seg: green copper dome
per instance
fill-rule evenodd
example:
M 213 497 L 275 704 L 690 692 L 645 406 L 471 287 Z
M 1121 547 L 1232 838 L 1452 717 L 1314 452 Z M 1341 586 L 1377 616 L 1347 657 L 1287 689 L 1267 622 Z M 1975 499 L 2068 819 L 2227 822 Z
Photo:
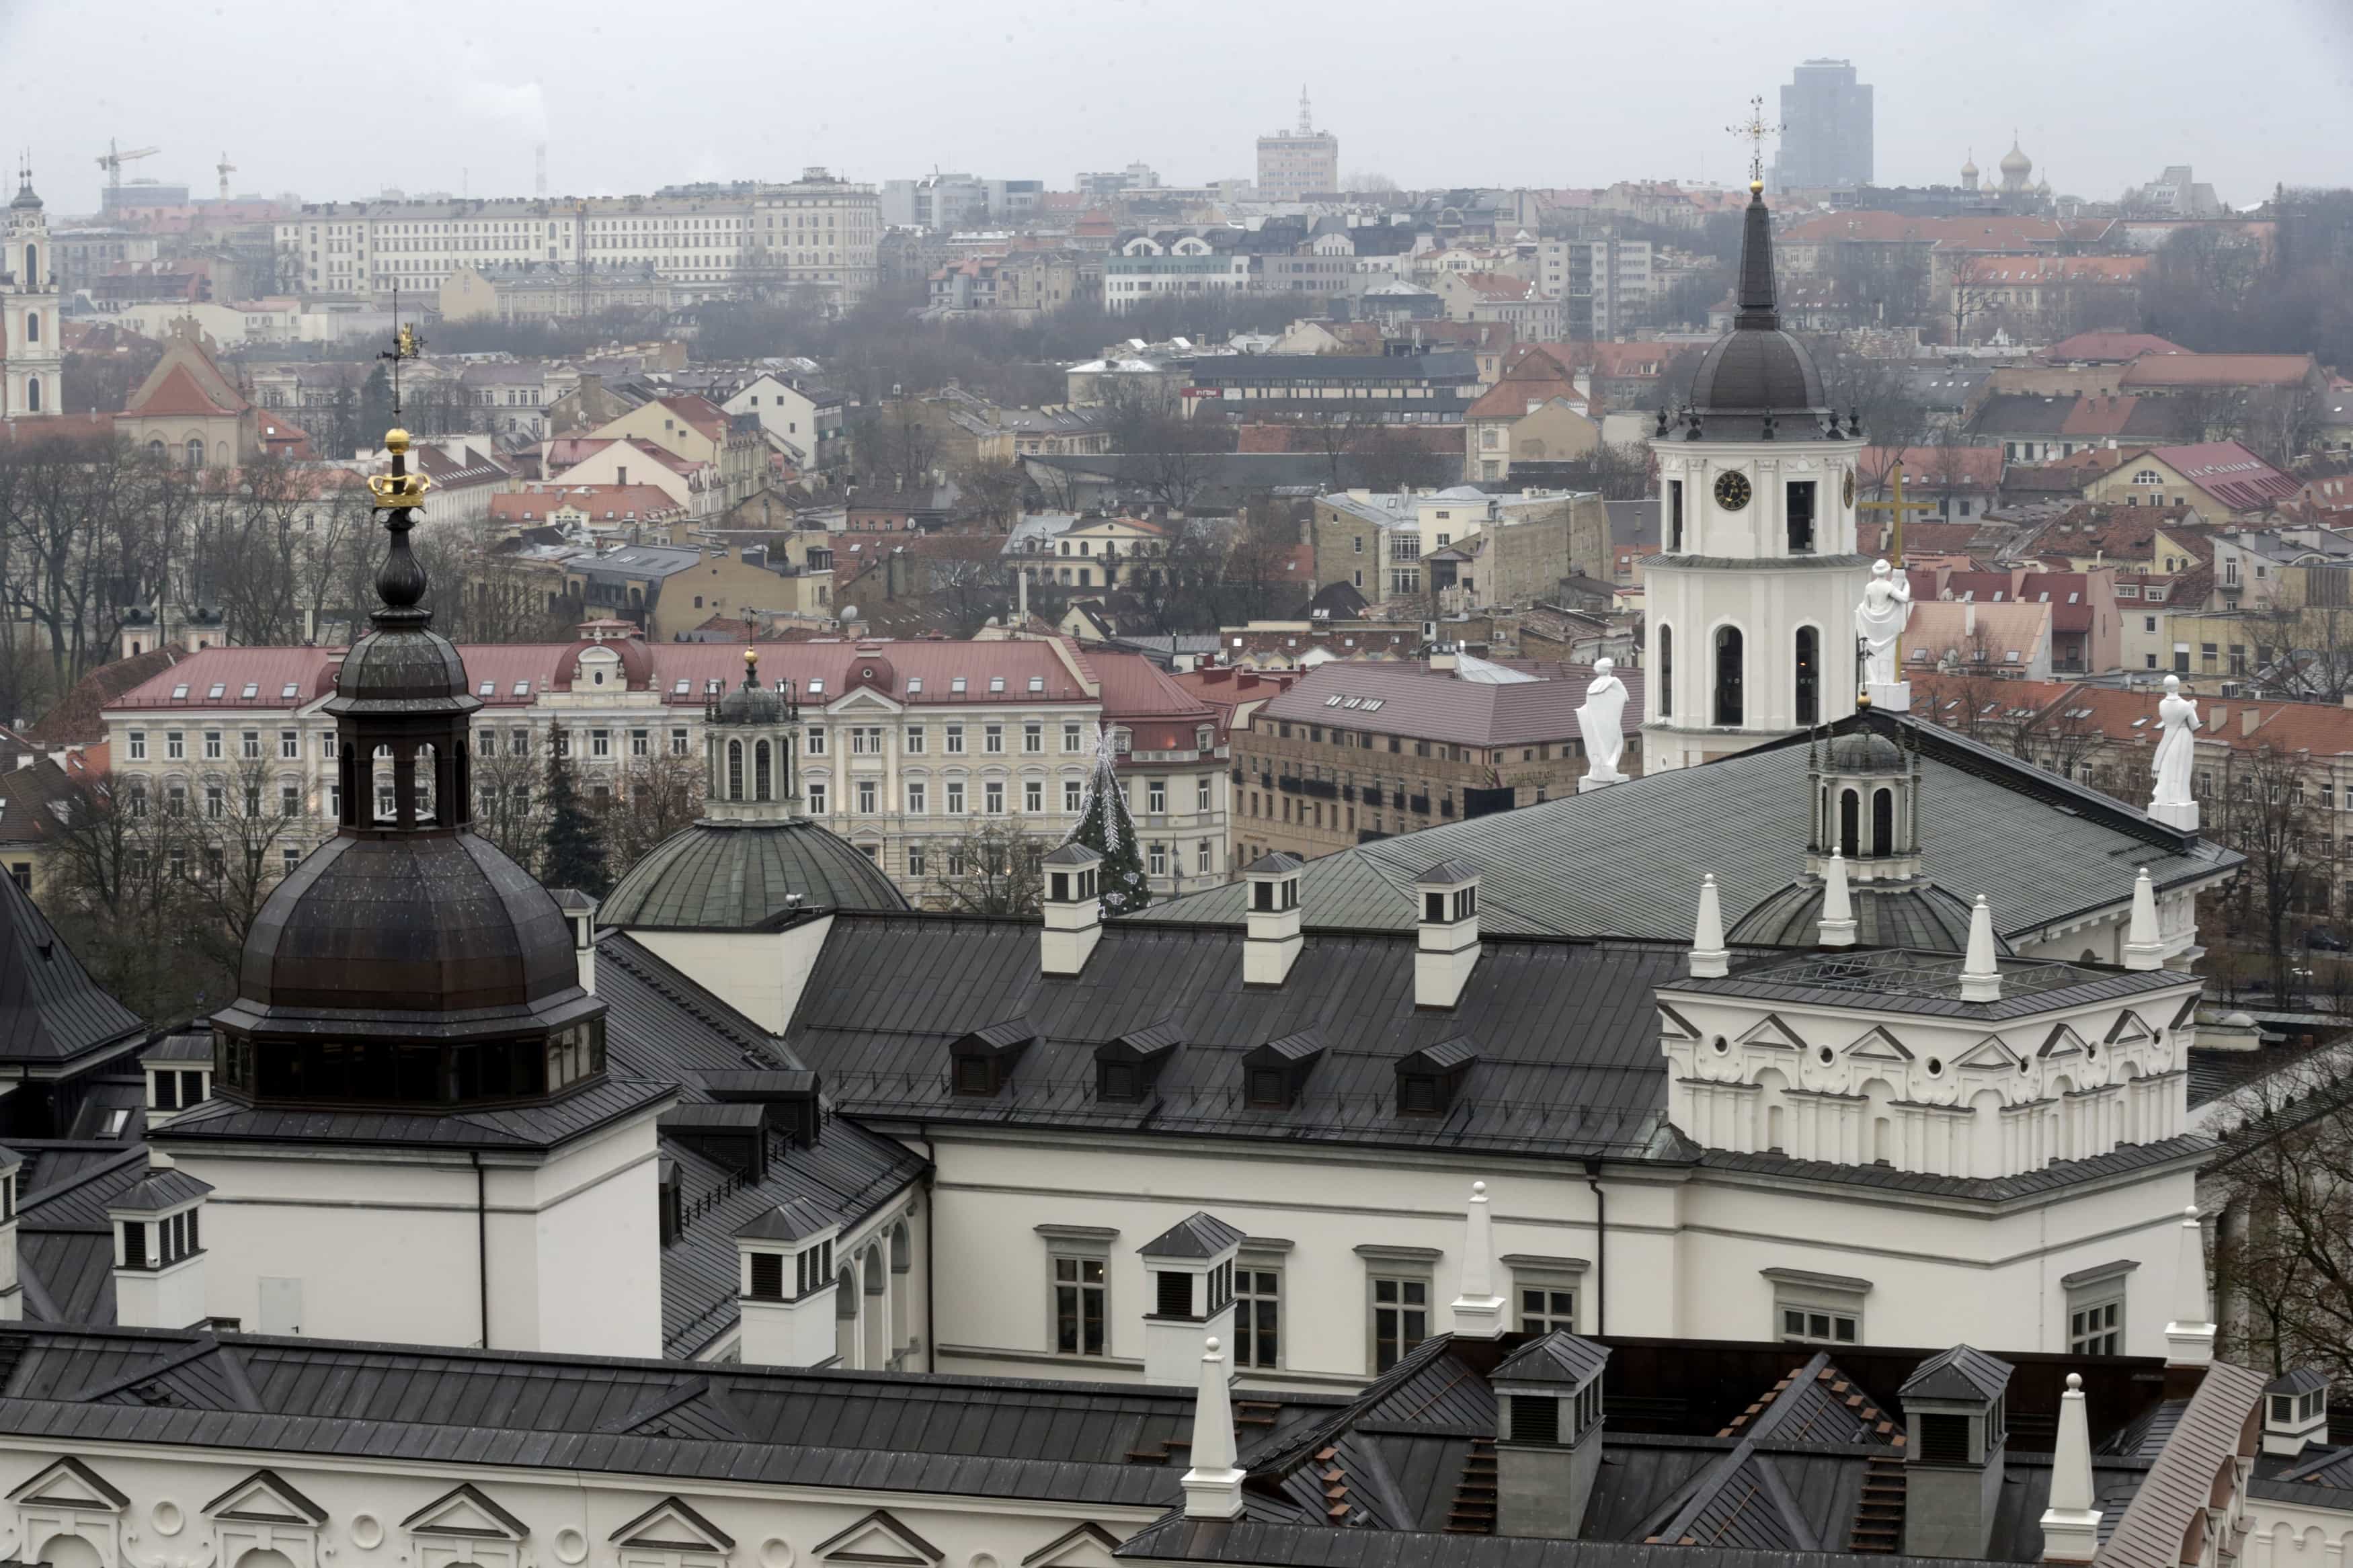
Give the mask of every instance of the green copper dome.
M 892 882 L 867 855 L 811 820 L 797 818 L 776 821 L 700 821 L 657 846 L 613 890 L 598 908 L 597 924 L 626 929 L 746 931 L 780 927 L 800 912 L 899 911 L 910 906 Z

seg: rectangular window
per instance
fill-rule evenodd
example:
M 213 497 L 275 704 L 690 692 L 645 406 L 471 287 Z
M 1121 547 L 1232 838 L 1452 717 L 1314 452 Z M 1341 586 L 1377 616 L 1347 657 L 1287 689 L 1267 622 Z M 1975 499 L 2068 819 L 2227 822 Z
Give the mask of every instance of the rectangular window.
M 823 816 L 827 811 L 827 784 L 823 783 L 811 783 L 805 785 L 809 812 L 812 816 Z
M 919 724 L 912 724 L 907 727 L 905 750 L 910 754 L 924 754 L 926 747 L 925 726 Z
M 1052 1258 L 1055 1349 L 1060 1354 L 1099 1356 L 1106 1354 L 1106 1264 L 1103 1258 L 1059 1256 Z
M 1042 754 L 1044 735 L 1042 722 L 1026 722 L 1023 728 L 1023 752 L 1027 754 Z
M 185 757 L 184 731 L 174 731 L 166 732 L 166 748 L 165 754 L 167 760 L 180 760 Z
M 649 731 L 641 729 L 629 731 L 629 753 L 632 757 L 642 758 L 650 755 L 650 739 Z
M 1376 1276 L 1370 1280 L 1374 1346 L 1373 1371 L 1377 1373 L 1388 1371 L 1427 1339 L 1430 1282 L 1426 1279 Z
M 143 731 L 132 731 L 128 736 L 130 760 L 146 760 L 148 755 L 146 734 Z
M 984 783 L 985 814 L 994 816 L 1003 815 L 1005 810 L 1005 786 L 1001 781 L 991 780 Z
M 1817 489 L 1815 480 L 1788 481 L 1785 486 L 1787 534 L 1788 552 L 1792 554 L 1811 553 L 1815 546 L 1815 504 Z
M 1212 871 L 1214 854 L 1212 840 L 1205 838 L 1199 841 L 1197 849 L 1197 872 L 1206 874 Z
M 1082 782 L 1076 779 L 1065 779 L 1063 786 L 1063 810 L 1068 813 L 1075 814 L 1082 810 L 1083 794 Z
M 1024 780 L 1023 790 L 1024 800 L 1023 810 L 1030 814 L 1040 814 L 1044 811 L 1045 785 L 1043 780 Z
M 256 731 L 245 731 L 240 735 L 240 757 L 244 760 L 259 760 L 262 755 L 259 732 Z
M 965 727 L 960 724 L 944 725 L 944 750 L 949 754 L 964 754 L 965 750 Z
M 1237 1369 L 1250 1367 L 1273 1369 L 1281 1366 L 1279 1269 L 1236 1267 L 1235 1275 L 1233 1332 L 1235 1350 L 1233 1364 Z
M 1576 1331 L 1575 1292 L 1572 1287 L 1521 1282 L 1517 1287 L 1518 1330 L 1524 1333 L 1541 1334 L 1556 1330 Z
M 856 785 L 858 812 L 862 815 L 871 815 L 877 810 L 878 784 L 873 780 L 859 780 Z
M 599 728 L 591 730 L 591 756 L 596 758 L 608 758 L 611 754 L 610 731 Z
M 1147 780 L 1146 792 L 1147 812 L 1155 815 L 1165 814 L 1166 810 L 1166 781 L 1163 779 Z
M 2124 1300 L 2121 1291 L 2121 1281 L 2107 1287 L 2107 1292 L 2096 1297 L 2076 1295 L 2069 1303 L 2069 1344 L 2072 1354 L 2111 1355 L 2121 1354 Z
M 1062 751 L 1066 753 L 1076 753 L 1082 751 L 1082 725 L 1065 722 L 1062 727 Z
M 813 756 L 823 755 L 827 753 L 826 731 L 822 726 L 811 728 L 807 732 L 807 754 Z
M 906 851 L 906 870 L 911 878 L 920 879 L 926 874 L 925 852 L 923 844 L 918 843 L 909 845 Z
M 1004 725 L 993 723 L 984 726 L 984 753 L 988 754 L 1001 754 L 1004 751 Z
M 683 728 L 674 728 L 670 731 L 670 754 L 682 756 L 688 754 L 689 743 L 689 731 Z
M 1197 780 L 1197 812 L 1206 814 L 1211 811 L 1213 795 L 1212 782 L 1208 776 L 1203 775 Z
M 1148 847 L 1148 865 L 1149 874 L 1155 877 L 1166 875 L 1167 853 L 1166 844 L 1155 842 Z
M 944 785 L 944 809 L 947 815 L 959 816 L 965 812 L 965 786 L 962 780 L 948 780 Z
M 209 731 L 204 732 L 204 757 L 208 760 L 216 760 L 223 758 L 223 732 Z
M 908 815 L 920 816 L 926 814 L 926 784 L 921 781 L 910 781 L 906 785 L 906 811 Z
M 1850 1314 L 1816 1308 L 1786 1306 L 1779 1309 L 1781 1326 L 1780 1337 L 1784 1342 L 1815 1343 L 1856 1343 L 1859 1338 L 1859 1318 Z

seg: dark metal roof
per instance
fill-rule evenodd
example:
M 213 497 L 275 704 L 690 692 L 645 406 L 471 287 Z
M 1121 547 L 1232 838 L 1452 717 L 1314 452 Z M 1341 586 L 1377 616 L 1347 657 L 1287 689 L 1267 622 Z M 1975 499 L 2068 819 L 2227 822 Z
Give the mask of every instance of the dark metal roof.
M 2179 970 L 2130 971 L 2045 960 L 1999 958 L 2001 996 L 1990 1002 L 1971 1002 L 1961 996 L 1961 973 L 1967 960 L 1959 953 L 1857 948 L 1778 955 L 1736 965 L 1726 976 L 1671 979 L 1662 988 L 1674 992 L 1909 1013 L 1991 1022 L 2034 1016 L 2186 987 L 2195 994 L 2199 977 Z
M 1504 1357 L 1494 1369 L 1490 1381 L 1580 1386 L 1602 1372 L 1610 1354 L 1608 1347 L 1564 1330 L 1556 1330 L 1531 1341 Z
M 374 1110 L 325 1110 L 246 1105 L 229 1099 L 214 1099 L 148 1134 L 159 1146 L 185 1142 L 361 1143 L 463 1149 L 549 1149 L 669 1101 L 679 1092 L 672 1083 L 631 1079 L 614 1073 L 542 1104 L 416 1113 Z
M 1440 860 L 1425 870 L 1417 880 L 1428 884 L 1458 884 L 1476 879 L 1479 873 L 1457 860 L 1450 858 Z
M 189 1029 L 169 1035 L 142 1052 L 138 1059 L 142 1064 L 177 1063 L 212 1064 L 215 1058 L 216 1046 L 214 1037 L 208 1029 Z
M 2108 1152 L 2084 1159 L 2054 1161 L 2035 1170 L 1997 1178 L 1943 1176 L 1873 1165 L 1848 1165 L 1791 1158 L 1784 1155 L 1708 1150 L 1696 1152 L 1695 1163 L 1703 1169 L 1718 1169 L 1863 1186 L 1922 1195 L 2000 1202 L 2039 1195 L 2077 1183 L 2130 1174 L 2169 1164 L 2193 1169 L 2211 1155 L 2214 1145 L 2201 1135 L 2187 1134 L 2150 1143 L 2121 1145 Z
M 116 1195 L 107 1205 L 111 1213 L 161 1213 L 203 1198 L 213 1190 L 212 1185 L 176 1168 L 159 1170 Z
M 134 1039 L 143 1028 L 140 1019 L 97 984 L 29 898 L 8 878 L 0 878 L 7 886 L 0 889 L 0 1065 L 51 1068 Z
M 803 1198 L 789 1198 L 733 1232 L 735 1238 L 797 1242 L 839 1226 L 839 1221 Z
M 2298 1367 L 2283 1373 L 2265 1384 L 2263 1392 L 2267 1395 L 2279 1394 L 2298 1394 L 2324 1390 L 2332 1386 L 2327 1376 L 2310 1367 Z
M 684 1366 L 676 1363 L 522 1352 L 419 1350 L 332 1341 L 0 1325 L 0 1426 L 31 1442 L 134 1443 L 378 1460 L 444 1460 L 459 1450 L 470 1465 L 639 1475 L 670 1486 L 693 1480 L 1152 1506 L 1177 1501 L 1182 1464 L 1129 1462 L 1130 1452 L 1163 1453 L 1189 1436 L 1194 1390 L 955 1377 Z M 1329 1400 L 1283 1394 L 1277 1432 Z
M 1246 1234 L 1237 1227 L 1205 1212 L 1198 1212 L 1176 1224 L 1139 1248 L 1140 1255 L 1148 1258 L 1208 1258 L 1231 1248 L 1247 1239 Z
M 1899 1398 L 1915 1398 L 1992 1401 L 2002 1396 L 2014 1369 L 2010 1363 L 1965 1345 L 1957 1345 L 1922 1363 L 1898 1391 Z
M 599 924 L 621 928 L 734 931 L 766 929 L 802 914 L 847 910 L 891 911 L 908 907 L 902 893 L 865 853 L 811 820 L 794 819 L 777 822 L 698 822 L 666 839 L 636 866 L 609 894 L 599 910 Z
M 2104 1568 L 2178 1568 L 2183 1538 L 2190 1517 L 2210 1506 L 2218 1476 L 2237 1452 L 2241 1434 L 2262 1395 L 2263 1374 L 2221 1362 L 2208 1366 L 2172 1433 L 2098 1554 Z
M 1048 865 L 1072 865 L 1082 866 L 1095 864 L 1103 858 L 1087 847 L 1073 841 L 1060 846 L 1044 857 L 1042 863 Z
M 786 1037 L 847 1113 L 870 1117 L 1282 1140 L 1634 1155 L 1651 1150 L 1662 1124 L 1666 1082 L 1658 1068 L 1652 993 L 1682 967 L 1681 947 L 1492 939 L 1479 960 L 1481 978 L 1451 1013 L 1416 1009 L 1410 932 L 1310 933 L 1282 985 L 1244 987 L 1240 931 L 1121 921 L 1107 926 L 1082 974 L 1041 974 L 1035 921 L 913 913 L 839 918 L 804 989 Z M 1186 1043 L 1167 1058 L 1144 1103 L 1105 1102 L 1097 1099 L 1096 1047 L 1166 1020 Z M 955 1095 L 949 1081 L 950 1047 L 1000 1018 L 1034 1038 L 994 1096 Z M 1402 1058 L 1438 1046 L 1463 1076 L 1444 1115 L 1399 1114 L 1394 1072 Z M 1277 1110 L 1244 1103 L 1241 1058 L 1271 1047 L 1286 1060 L 1315 1059 L 1293 1103 Z
M 1645 775 L 1611 787 L 1356 846 L 1309 862 L 1300 883 L 1306 928 L 1409 929 L 1417 919 L 1414 879 L 1435 860 L 1451 857 L 1482 869 L 1482 931 L 1689 941 L 1702 875 L 1715 875 L 1726 911 L 1748 909 L 1804 876 L 1811 798 L 1802 735 L 1699 766 Z M 1840 722 L 1915 732 L 1924 764 L 1920 814 L 1923 875 L 1961 897 L 1987 896 L 1998 932 L 2017 940 L 2090 911 L 2126 907 L 2143 866 L 2159 889 L 2225 875 L 2241 862 L 2236 853 L 2151 820 L 2137 809 L 1936 727 L 1874 712 Z M 1231 884 L 1151 906 L 1149 920 L 1240 926 L 1249 889 Z

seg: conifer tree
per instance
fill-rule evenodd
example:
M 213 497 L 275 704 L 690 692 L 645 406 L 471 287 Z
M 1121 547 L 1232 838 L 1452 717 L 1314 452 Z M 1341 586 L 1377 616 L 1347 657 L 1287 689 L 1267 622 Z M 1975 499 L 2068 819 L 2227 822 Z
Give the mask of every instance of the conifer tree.
M 1079 823 L 1065 842 L 1078 843 L 1102 857 L 1099 881 L 1102 908 L 1105 915 L 1117 915 L 1142 910 L 1152 897 L 1125 796 L 1117 773 L 1115 751 L 1111 729 L 1106 725 L 1097 736 L 1094 763 Z
M 551 889 L 571 888 L 601 900 L 611 886 L 600 823 L 579 801 L 568 764 L 568 747 L 560 734 L 552 737 L 545 783 L 546 805 L 545 855 L 541 880 Z

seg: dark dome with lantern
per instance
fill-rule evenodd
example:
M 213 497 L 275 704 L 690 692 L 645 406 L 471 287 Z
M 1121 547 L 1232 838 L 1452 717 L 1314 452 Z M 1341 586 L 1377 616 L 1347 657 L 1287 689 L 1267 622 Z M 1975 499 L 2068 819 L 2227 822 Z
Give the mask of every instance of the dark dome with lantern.
M 472 830 L 470 718 L 479 708 L 457 648 L 431 629 L 425 574 L 407 545 L 417 489 L 400 490 L 406 436 L 392 433 L 394 499 L 377 491 L 390 537 L 371 629 L 345 656 L 325 709 L 338 722 L 339 829 L 270 891 L 243 948 L 237 999 L 214 1016 L 224 1040 L 224 1089 L 252 1099 L 392 1103 L 404 1109 L 536 1098 L 586 1075 L 565 1052 L 595 1035 L 595 1073 L 602 1074 L 602 1006 L 580 986 L 573 929 L 553 898 L 525 869 Z
M 1829 773 L 1842 774 L 1902 773 L 1908 770 L 1910 763 L 1904 750 L 1893 739 L 1873 730 L 1862 729 L 1834 737 L 1827 747 Z
M 1959 953 L 1967 952 L 1972 903 L 1923 879 L 1891 884 L 1858 883 L 1850 886 L 1849 896 L 1859 945 Z M 1817 876 L 1799 878 L 1758 901 L 1725 932 L 1726 943 L 1812 948 L 1817 945 L 1826 894 L 1825 882 Z M 1995 940 L 1999 954 L 2010 955 L 2010 945 L 1998 933 Z
M 1707 350 L 1694 377 L 1686 416 L 1698 436 L 1753 438 L 1764 434 L 1792 440 L 1838 432 L 1817 365 L 1805 343 L 1779 325 L 1768 211 L 1763 201 L 1761 182 L 1751 182 L 1752 197 L 1746 212 L 1734 328 Z

